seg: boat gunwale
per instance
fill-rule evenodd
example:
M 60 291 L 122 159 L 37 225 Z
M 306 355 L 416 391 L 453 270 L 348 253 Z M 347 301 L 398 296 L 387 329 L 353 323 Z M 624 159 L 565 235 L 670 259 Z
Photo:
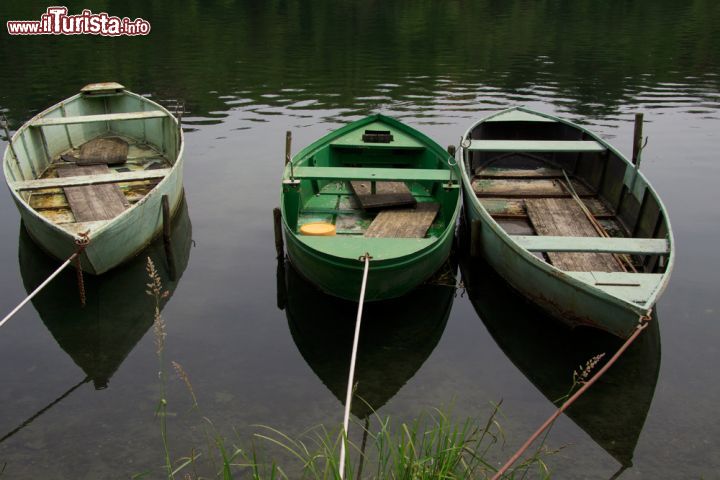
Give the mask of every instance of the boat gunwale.
M 134 211 L 136 206 L 143 204 L 148 196 L 152 195 L 155 190 L 176 174 L 178 165 L 182 165 L 182 160 L 185 145 L 184 138 L 184 132 L 179 127 L 179 136 L 180 144 L 170 170 L 152 189 L 137 202 L 90 233 L 90 237 L 96 236 L 108 229 L 120 219 Z M 12 186 L 8 176 L 8 164 L 10 160 L 10 141 L 8 141 L 3 157 L 3 172 L 6 184 L 14 197 L 31 215 L 40 220 L 46 225 L 65 236 L 74 239 L 78 237 L 51 221 L 32 208 Z M 36 120 L 43 117 L 60 108 L 66 103 L 85 96 L 83 93 L 77 93 L 47 108 L 26 121 L 11 137 L 12 141 L 26 130 L 32 127 L 31 124 Z M 123 89 L 122 94 L 132 97 L 156 107 L 165 112 L 174 123 L 178 126 L 178 119 L 165 107 L 142 95 Z
M 472 198 L 470 203 L 480 214 L 485 222 L 504 243 L 536 267 L 572 286 L 619 305 L 626 306 L 642 315 L 647 315 L 653 307 L 666 288 L 674 265 L 674 237 L 666 207 L 657 193 L 643 173 L 638 168 L 636 171 L 656 201 L 666 223 L 668 232 L 666 237 L 669 247 L 666 267 L 661 279 L 655 289 L 642 305 L 616 296 L 573 277 L 557 267 L 538 258 L 529 251 L 517 244 L 505 230 L 490 215 L 474 193 L 472 182 L 466 169 L 466 155 L 469 150 L 461 145 L 461 158 L 459 167 L 464 188 Z M 616 148 L 598 135 L 582 126 L 568 120 L 520 106 L 514 106 L 500 111 L 480 119 L 471 125 L 464 133 L 462 139 L 472 141 L 471 134 L 480 125 L 497 116 L 513 111 L 520 111 L 543 117 L 579 130 L 604 146 L 612 153 L 624 161 L 627 167 L 635 169 L 634 165 Z

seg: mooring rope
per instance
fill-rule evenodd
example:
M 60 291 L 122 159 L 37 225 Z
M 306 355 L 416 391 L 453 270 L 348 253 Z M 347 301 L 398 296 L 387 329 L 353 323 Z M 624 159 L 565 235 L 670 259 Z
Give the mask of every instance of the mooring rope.
M 634 332 L 617 351 L 609 361 L 601 368 L 586 382 L 566 401 L 540 426 L 504 465 L 498 471 L 492 478 L 492 480 L 498 480 L 520 457 L 543 432 L 568 408 L 588 389 L 613 365 L 648 325 L 650 319 L 649 315 L 640 317 L 640 320 Z
M 59 267 L 44 281 L 34 290 L 10 312 L 0 321 L 0 328 L 21 309 L 26 304 L 33 298 L 70 264 L 81 255 L 86 246 L 89 244 L 88 232 L 80 233 L 80 238 L 76 240 L 77 250 Z M 81 298 L 84 306 L 84 285 L 80 284 L 81 292 Z
M 361 322 L 370 260 L 372 257 L 367 253 L 358 259 L 364 262 L 364 268 L 359 300 L 350 365 L 343 424 L 339 465 L 339 475 L 341 480 L 343 480 L 345 475 L 346 444 L 348 436 L 349 420 L 354 382 L 355 369 Z

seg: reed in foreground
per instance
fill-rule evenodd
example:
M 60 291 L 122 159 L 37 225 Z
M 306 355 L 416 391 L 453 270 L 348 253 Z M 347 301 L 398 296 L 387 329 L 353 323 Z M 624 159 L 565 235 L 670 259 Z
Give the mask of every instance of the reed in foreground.
M 204 453 L 193 447 L 188 455 L 173 461 L 167 431 L 167 395 L 164 353 L 166 337 L 165 323 L 160 313 L 160 300 L 165 294 L 153 261 L 148 257 L 147 267 L 149 279 L 147 294 L 155 298 L 155 345 L 160 365 L 159 376 L 161 391 L 157 411 L 164 455 L 163 476 L 169 479 L 197 480 L 211 478 L 230 480 L 237 478 L 268 479 L 314 479 L 331 480 L 343 478 L 339 471 L 340 442 L 343 438 L 341 428 L 330 429 L 320 425 L 294 437 L 268 425 L 255 425 L 256 430 L 248 441 L 235 432 L 234 442 L 228 441 L 202 412 L 188 373 L 178 362 L 171 362 L 178 378 L 186 387 L 191 397 L 193 410 L 197 413 L 207 439 Z M 344 479 L 370 478 L 379 480 L 468 479 L 489 479 L 497 470 L 494 453 L 504 442 L 504 435 L 498 419 L 501 404 L 496 404 L 484 422 L 472 416 L 460 421 L 438 408 L 422 414 L 410 422 L 392 422 L 390 417 L 382 417 L 377 414 L 351 427 L 351 436 L 362 436 L 362 442 L 347 441 L 348 459 Z M 551 474 L 543 459 L 553 453 L 542 445 L 534 454 L 503 477 L 507 479 L 524 478 L 529 474 L 534 478 L 549 479 Z M 158 472 L 145 472 L 132 478 L 154 478 Z

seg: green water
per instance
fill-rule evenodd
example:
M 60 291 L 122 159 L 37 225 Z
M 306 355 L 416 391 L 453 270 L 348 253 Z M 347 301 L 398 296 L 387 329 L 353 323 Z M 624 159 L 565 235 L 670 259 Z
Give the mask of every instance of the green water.
M 669 209 L 677 244 L 677 264 L 669 287 L 658 305 L 658 345 L 648 340 L 593 397 L 593 402 L 555 424 L 547 444 L 565 449 L 548 460 L 557 478 L 609 478 L 625 464 L 621 478 L 714 478 L 720 468 L 720 427 L 716 414 L 720 391 L 715 370 L 720 336 L 717 273 L 720 269 L 718 196 L 720 125 L 720 3 L 711 0 L 567 1 L 237 1 L 120 2 L 91 0 L 67 4 L 72 14 L 84 9 L 149 20 L 153 29 L 148 37 L 114 38 L 79 36 L 10 37 L 3 28 L 6 20 L 38 19 L 49 4 L 33 1 L 0 3 L 0 106 L 13 130 L 41 110 L 74 93 L 87 82 L 115 80 L 172 108 L 185 102 L 187 219 L 183 230 L 194 239 L 184 271 L 164 309 L 168 332 L 166 358 L 180 362 L 190 375 L 204 412 L 228 438 L 236 426 L 242 443 L 258 422 L 296 433 L 316 424 L 337 425 L 341 420 L 343 345 L 350 343 L 345 322 L 353 322 L 352 307 L 315 294 L 289 297 L 286 310 L 277 309 L 277 284 L 304 292 L 303 280 L 285 271 L 278 283 L 270 212 L 278 203 L 286 130 L 292 130 L 294 151 L 344 123 L 376 111 L 401 119 L 444 145 L 454 144 L 473 120 L 507 106 L 520 104 L 582 122 L 625 152 L 631 151 L 633 114 L 644 111 L 649 139 L 642 167 Z M 7 478 L 126 478 L 145 470 L 161 476 L 162 448 L 154 412 L 159 392 L 155 347 L 142 296 L 143 260 L 91 285 L 99 293 L 89 312 L 52 306 L 64 298 L 73 299 L 70 274 L 0 330 L 0 436 L 15 432 L 0 443 L 0 460 Z M 485 416 L 491 409 L 489 402 L 503 400 L 507 446 L 495 454 L 501 462 L 553 411 L 550 399 L 571 383 L 573 365 L 616 346 L 612 341 L 567 333 L 524 304 L 488 273 L 470 275 L 463 269 L 470 291 L 445 308 L 446 295 L 437 292 L 369 313 L 363 378 L 381 413 L 406 420 L 431 407 L 452 404 L 456 414 Z M 0 199 L 0 303 L 7 312 L 51 265 L 20 233 L 20 218 L 6 190 Z M 182 383 L 172 380 L 169 387 L 173 454 L 179 457 L 205 444 Z M 411 326 L 401 317 L 417 308 L 433 317 Z M 49 408 L 44 408 L 87 377 L 91 378 Z M 424 308 L 422 302 L 437 297 L 442 308 Z M 116 332 L 106 324 L 115 320 L 123 326 Z M 159 247 L 151 254 L 162 260 Z

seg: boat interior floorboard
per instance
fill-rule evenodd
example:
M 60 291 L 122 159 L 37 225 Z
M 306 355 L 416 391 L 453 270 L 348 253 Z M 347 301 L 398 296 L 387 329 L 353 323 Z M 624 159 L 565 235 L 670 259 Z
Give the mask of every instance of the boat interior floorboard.
M 598 233 L 577 202 L 571 195 L 562 170 L 551 165 L 536 163 L 529 167 L 524 165 L 502 164 L 511 161 L 518 163 L 521 159 L 509 156 L 494 164 L 476 170 L 472 185 L 481 204 L 504 231 L 510 235 L 535 235 L 585 237 L 598 237 Z M 625 270 L 614 255 L 605 253 L 569 252 L 532 252 L 538 257 L 564 271 L 578 271 L 620 272 Z M 581 180 L 571 177 L 570 180 L 581 201 L 610 237 L 626 237 L 627 233 L 612 210 Z
M 84 224 L 90 221 L 107 220 L 112 218 L 147 195 L 162 179 L 146 179 L 83 187 L 47 188 L 34 190 L 27 193 L 26 199 L 31 207 L 48 220 L 72 231 L 74 224 Z M 163 154 L 154 147 L 139 140 L 111 133 L 90 140 L 56 157 L 39 177 L 43 179 L 78 175 L 79 170 L 69 175 L 73 168 L 84 168 L 99 167 L 103 169 L 90 174 L 125 172 L 171 168 L 172 164 Z M 101 164 L 84 165 L 88 161 Z M 66 174 L 60 174 L 61 170 L 65 170 Z
M 319 192 L 307 201 L 298 217 L 298 228 L 304 224 L 318 222 L 335 224 L 336 235 L 345 235 L 401 238 L 404 234 L 411 238 L 422 238 L 439 234 L 443 231 L 444 225 L 438 214 L 439 208 L 429 190 L 415 182 L 404 183 L 408 193 L 412 199 L 414 207 L 402 207 L 394 205 L 390 208 L 382 209 L 364 209 L 349 180 L 348 182 L 331 182 L 322 187 Z M 394 211 L 400 212 L 397 216 L 390 214 Z M 402 225 L 407 227 L 406 231 L 402 230 Z
M 592 224 L 574 199 L 543 198 L 526 200 L 526 205 L 528 216 L 537 235 L 579 237 L 595 237 L 599 236 Z M 624 271 L 622 267 L 612 254 L 602 253 L 569 253 L 547 252 L 546 254 L 552 264 L 563 271 L 583 271 L 612 272 Z
M 116 184 L 101 184 L 95 185 L 64 187 L 63 190 L 74 218 L 76 222 L 86 222 L 102 220 L 109 220 L 122 213 L 130 205 L 120 189 Z M 104 174 L 109 172 L 108 165 L 97 165 L 77 166 L 71 165 L 56 170 L 59 177 L 68 177 Z
M 415 208 L 384 210 L 379 213 L 375 218 L 364 234 L 365 237 L 382 238 L 424 238 L 428 230 L 432 224 L 439 210 L 439 204 L 426 202 L 418 204 Z

